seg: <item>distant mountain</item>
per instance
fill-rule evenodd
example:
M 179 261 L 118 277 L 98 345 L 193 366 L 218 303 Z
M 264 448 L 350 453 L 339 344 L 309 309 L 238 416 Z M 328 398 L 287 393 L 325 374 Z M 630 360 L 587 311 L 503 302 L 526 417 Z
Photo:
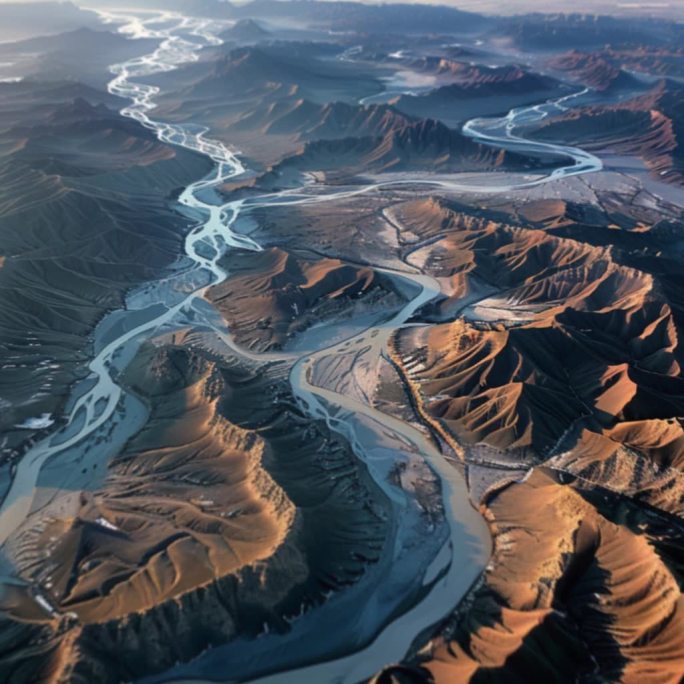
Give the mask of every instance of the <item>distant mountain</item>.
M 313 0 L 291 0 L 284 2 L 277 0 L 253 0 L 253 2 L 233 6 L 231 14 L 241 17 L 285 18 L 297 20 L 305 24 L 331 28 L 337 31 L 353 30 L 366 32 L 389 33 L 393 32 L 406 33 L 463 33 L 482 30 L 492 25 L 493 21 L 480 15 L 444 6 L 416 4 L 368 4 L 357 2 L 317 2 Z
M 224 0 L 169 0 L 162 7 L 195 15 L 225 19 L 259 19 L 286 20 L 305 26 L 342 31 L 354 31 L 378 33 L 408 33 L 412 34 L 427 33 L 470 33 L 485 30 L 496 25 L 497 21 L 488 17 L 450 7 L 425 4 L 391 3 L 375 4 L 335 0 L 321 2 L 316 0 L 254 0 L 244 3 L 234 3 Z M 159 0 L 143 1 L 144 5 L 160 7 Z
M 43 35 L 9 43 L 0 44 L 0 54 L 34 53 L 71 52 L 80 51 L 89 52 L 98 47 L 105 50 L 120 49 L 123 45 L 130 44 L 131 40 L 121 34 L 108 30 L 98 30 L 88 27 L 80 27 L 63 33 Z M 144 44 L 150 45 L 152 41 L 143 40 Z
M 413 116 L 432 116 L 453 125 L 458 122 L 477 115 L 484 116 L 506 112 L 513 107 L 529 104 L 560 94 L 564 92 L 562 84 L 552 78 L 531 72 L 514 65 L 499 67 L 490 67 L 440 60 L 436 67 L 438 73 L 447 73 L 456 79 L 454 83 L 448 84 L 421 95 L 402 95 L 391 102 L 399 110 Z
M 582 84 L 602 92 L 621 89 L 634 89 L 640 85 L 636 78 L 611 63 L 598 54 L 573 50 L 555 57 L 549 61 L 549 66 L 554 69 L 565 73 Z
M 296 96 L 320 102 L 335 100 L 357 100 L 365 95 L 376 93 L 383 88 L 378 78 L 368 76 L 350 64 L 317 58 L 320 48 L 315 45 L 300 44 L 271 46 L 247 46 L 234 49 L 208 66 L 204 64 L 200 66 L 194 65 L 188 68 L 195 77 L 192 83 L 178 94 L 182 106 L 196 100 L 224 101 L 227 107 L 248 101 L 260 102 L 263 98 L 287 97 Z
M 648 42 L 680 44 L 684 35 L 684 25 L 658 20 L 641 19 L 637 21 L 606 16 L 599 16 L 584 14 L 539 13 L 513 17 L 502 21 L 494 31 L 495 35 L 508 38 L 515 45 L 522 49 L 535 49 L 549 51 L 561 51 L 571 49 L 583 49 L 602 47 L 608 44 L 621 45 Z
M 66 125 L 75 124 L 84 125 L 96 121 L 108 120 L 112 123 L 117 125 L 122 123 L 126 124 L 130 127 L 132 121 L 125 119 L 107 107 L 104 103 L 92 104 L 85 98 L 79 96 L 60 107 L 53 109 L 46 118 L 46 121 L 52 124 Z
M 440 56 L 422 56 L 410 61 L 407 65 L 412 69 L 433 75 L 453 77 L 458 80 L 470 81 L 481 80 L 499 80 L 507 78 L 501 71 L 511 72 L 513 78 L 514 67 L 510 66 L 502 67 L 487 67 L 470 61 L 466 61 Z
M 95 106 L 104 103 L 111 109 L 123 106 L 124 101 L 104 91 L 76 82 L 46 82 L 35 80 L 27 80 L 21 82 L 0 84 L 0 126 L 10 128 L 19 121 L 25 126 L 43 123 L 61 108 L 76 100 L 82 99 Z
M 595 105 L 572 110 L 561 116 L 550 119 L 538 126 L 535 134 L 541 138 L 576 142 L 585 147 L 596 149 L 607 149 L 614 153 L 630 154 L 642 158 L 648 167 L 663 181 L 684 184 L 684 85 L 674 81 L 662 80 L 646 94 L 614 104 Z
M 13 62 L 24 76 L 38 78 L 42 80 L 74 80 L 102 87 L 111 77 L 109 66 L 114 63 L 124 61 L 133 57 L 149 53 L 159 42 L 155 40 L 131 40 L 120 34 L 109 30 L 97 30 L 87 27 L 82 27 L 68 32 L 51 35 L 45 35 L 11 43 L 0 44 L 0 56 Z
M 276 174 L 289 169 L 304 171 L 321 171 L 337 175 L 392 172 L 408 170 L 418 170 L 448 172 L 493 170 L 501 168 L 523 170 L 538 168 L 544 163 L 526 156 L 501 150 L 478 143 L 434 120 L 424 119 L 391 129 L 383 135 L 333 140 L 318 140 L 306 143 L 299 153 L 285 159 L 272 170 Z
M 625 71 L 653 76 L 680 78 L 684 78 L 684 48 L 678 45 L 654 45 L 641 44 L 619 47 L 606 46 L 590 53 L 616 68 Z
M 252 19 L 242 19 L 229 29 L 221 34 L 221 38 L 225 41 L 229 42 L 248 43 L 257 43 L 273 37 L 271 33 L 262 27 L 259 23 Z
M 101 26 L 101 22 L 98 16 L 94 12 L 82 9 L 70 2 L 9 2 L 0 4 L 0 41 L 15 41 L 24 39 L 34 36 L 70 31 L 80 27 L 92 27 Z
M 410 123 L 411 119 L 387 105 L 358 106 L 340 102 L 317 104 L 300 98 L 294 101 L 283 100 L 261 107 L 247 114 L 236 122 L 232 128 L 242 130 L 258 130 L 263 133 L 274 134 L 295 134 L 302 139 L 330 139 L 355 136 L 381 135 Z

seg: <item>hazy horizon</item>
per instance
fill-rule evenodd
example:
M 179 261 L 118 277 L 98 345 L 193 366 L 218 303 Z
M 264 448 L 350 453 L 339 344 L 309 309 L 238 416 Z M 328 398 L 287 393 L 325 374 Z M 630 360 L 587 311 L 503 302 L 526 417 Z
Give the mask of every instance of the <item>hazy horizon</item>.
M 647 15 L 677 18 L 684 18 L 684 4 L 671 1 L 640 2 L 627 0 L 519 0 L 504 2 L 498 0 L 347 0 L 353 2 L 361 2 L 369 4 L 427 4 L 450 7 L 475 12 L 504 15 L 519 14 L 531 12 L 551 13 L 555 12 L 580 13 L 585 12 L 624 16 L 637 15 Z M 36 4 L 44 2 L 70 2 L 84 8 L 93 5 L 130 6 L 135 4 L 135 0 L 122 0 L 122 2 L 102 2 L 86 0 L 0 0 L 0 4 Z M 229 0 L 236 4 L 249 4 L 250 0 Z M 335 0 L 319 0 L 326 2 Z M 279 0 L 285 3 L 289 0 Z

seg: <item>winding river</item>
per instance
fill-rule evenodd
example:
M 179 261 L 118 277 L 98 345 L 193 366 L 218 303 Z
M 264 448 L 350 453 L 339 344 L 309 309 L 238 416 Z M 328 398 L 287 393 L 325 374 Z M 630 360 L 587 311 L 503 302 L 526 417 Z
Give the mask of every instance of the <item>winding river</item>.
M 188 664 L 149 681 L 202 681 L 222 679 L 229 661 L 231 677 L 242 681 L 263 673 L 255 663 L 268 651 L 270 668 L 258 682 L 356 682 L 401 659 L 416 636 L 448 615 L 481 573 L 489 557 L 491 544 L 486 524 L 470 504 L 464 480 L 421 431 L 358 400 L 312 384 L 311 370 L 319 359 L 363 344 L 376 359 L 384 353 L 390 336 L 424 304 L 439 295 L 439 286 L 432 278 L 409 271 L 391 272 L 393 277 L 405 280 L 415 294 L 398 313 L 341 342 L 319 344 L 316 352 L 281 354 L 255 354 L 237 348 L 218 320 L 207 313 L 205 290 L 228 277 L 218 262 L 227 248 L 262 250 L 257 242 L 232 230 L 240 214 L 257 208 L 325 202 L 402 185 L 438 187 L 450 191 L 499 193 L 539 185 L 561 177 L 598 171 L 602 164 L 596 157 L 576 148 L 528 141 L 514 133 L 520 124 L 535 122 L 564 107 L 581 92 L 532 107 L 518 109 L 499 119 L 474 119 L 464 126 L 464 133 L 485 144 L 568 159 L 568 164 L 545 174 L 520 177 L 520 183 L 495 185 L 421 178 L 376 182 L 349 190 L 325 192 L 307 187 L 222 203 L 212 189 L 247 172 L 240 158 L 224 144 L 207 136 L 208 131 L 193 124 L 169 124 L 152 118 L 158 88 L 137 80 L 193 62 L 203 47 L 221 45 L 218 33 L 223 27 L 206 20 L 165 12 L 127 14 L 100 12 L 105 20 L 122 25 L 118 30 L 132 38 L 158 38 L 158 48 L 149 55 L 113 65 L 109 91 L 130 101 L 121 113 L 153 131 L 160 140 L 208 156 L 215 165 L 212 174 L 189 185 L 179 196 L 180 210 L 196 223 L 185 239 L 183 255 L 192 267 L 130 295 L 125 309 L 110 313 L 99 326 L 88 380 L 75 388 L 66 424 L 35 445 L 20 462 L 0 510 L 0 544 L 6 543 L 35 507 L 35 489 L 44 466 L 96 451 L 100 460 L 113 456 L 124 441 L 138 430 L 144 419 L 139 403 L 112 379 L 125 368 L 142 343 L 164 328 L 191 322 L 214 331 L 235 352 L 256 361 L 279 359 L 291 362 L 290 385 L 303 411 L 345 437 L 393 505 L 395 521 L 382 559 L 356 587 L 334 595 L 325 605 L 295 620 L 287 636 L 264 634 L 255 641 L 217 648 Z M 428 542 L 415 537 L 415 512 L 406 493 L 389 483 L 388 476 L 397 460 L 417 459 L 427 464 L 440 481 L 446 522 L 443 532 Z M 106 432 L 111 438 L 93 451 L 94 440 Z

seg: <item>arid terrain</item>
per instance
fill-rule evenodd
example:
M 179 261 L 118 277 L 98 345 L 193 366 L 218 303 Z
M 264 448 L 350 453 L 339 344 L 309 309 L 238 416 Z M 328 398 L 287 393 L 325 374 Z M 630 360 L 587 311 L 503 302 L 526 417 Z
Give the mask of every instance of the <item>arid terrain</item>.
M 474 6 L 259 0 L 244 4 L 203 0 L 0 4 L 0 681 L 10 684 L 174 681 L 332 684 L 573 683 L 678 684 L 684 675 L 684 347 L 684 27 L 675 11 L 601 8 L 597 15 L 560 13 L 550 6 L 529 14 Z

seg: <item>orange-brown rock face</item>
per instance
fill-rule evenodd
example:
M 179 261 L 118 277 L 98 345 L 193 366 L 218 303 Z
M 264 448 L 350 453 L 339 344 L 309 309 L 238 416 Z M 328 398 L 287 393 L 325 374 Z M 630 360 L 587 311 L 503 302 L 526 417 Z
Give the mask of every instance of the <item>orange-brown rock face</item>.
M 499 449 L 528 448 L 543 458 L 578 424 L 600 434 L 625 421 L 664 419 L 681 414 L 680 352 L 672 308 L 660 297 L 654 275 L 619 263 L 608 249 L 550 235 L 545 231 L 467 218 L 443 205 L 400 207 L 395 216 L 408 222 L 416 212 L 436 218 L 411 225 L 422 234 L 437 235 L 426 247 L 413 252 L 410 259 L 453 284 L 454 298 L 466 299 L 459 319 L 402 331 L 396 339 L 396 350 L 423 401 L 426 413 L 460 441 L 472 444 L 483 442 Z M 445 317 L 454 307 L 448 298 L 441 302 L 435 315 Z M 650 400 L 655 394 L 661 399 L 657 406 Z
M 32 543 L 44 553 L 45 562 L 35 580 L 44 582 L 60 611 L 74 613 L 82 624 L 117 619 L 151 608 L 272 555 L 290 529 L 294 519 L 294 506 L 262 467 L 265 444 L 258 436 L 231 424 L 215 410 L 222 389 L 220 379 L 208 363 L 177 372 L 174 366 L 183 360 L 173 356 L 157 358 L 146 372 L 140 367 L 139 388 L 152 403 L 153 410 L 147 425 L 112 464 L 100 489 L 80 494 L 78 505 L 65 516 L 55 516 L 40 529 L 31 529 Z
M 682 150 L 681 146 L 684 105 L 684 92 L 680 83 L 668 80 L 662 80 L 646 93 L 614 104 L 583 107 L 541 123 L 536 133 L 543 139 L 558 139 L 580 141 L 585 147 L 610 153 L 640 157 L 656 178 L 672 183 L 682 184 Z
M 298 258 L 278 248 L 273 248 L 256 253 L 240 255 L 225 262 L 230 275 L 225 282 L 209 291 L 208 297 L 227 320 L 230 328 L 235 330 L 235 338 L 238 343 L 259 349 L 280 348 L 292 337 L 324 317 L 337 314 L 349 316 L 360 312 L 361 300 L 384 300 L 384 306 L 390 307 L 397 304 L 398 299 L 387 282 L 370 268 L 352 266 L 337 259 L 321 258 Z
M 606 508 L 610 513 L 601 513 L 571 485 L 563 485 L 547 473 L 534 472 L 525 482 L 511 485 L 492 495 L 484 509 L 495 536 L 495 552 L 481 587 L 474 592 L 472 602 L 444 637 L 434 641 L 428 657 L 411 678 L 410 670 L 396 669 L 392 675 L 396 681 L 473 682 L 511 682 L 541 680 L 568 682 L 597 675 L 607 681 L 662 683 L 677 683 L 684 668 L 684 602 L 661 536 L 663 526 L 646 524 L 633 507 L 626 503 Z M 391 682 L 389 671 L 382 676 Z
M 272 629 L 287 633 L 290 621 L 334 591 L 353 584 L 378 557 L 383 544 L 385 519 L 381 504 L 371 501 L 369 490 L 373 486 L 344 443 L 307 421 L 272 376 L 261 376 L 160 340 L 158 346 L 145 346 L 127 370 L 124 382 L 149 408 L 141 430 L 107 466 L 96 489 L 41 491 L 44 502 L 39 519 L 19 531 L 11 547 L 24 582 L 0 597 L 5 615 L 24 627 L 4 633 L 14 644 L 40 639 L 33 659 L 19 653 L 16 662 L 4 661 L 5 672 L 12 667 L 37 681 L 120 681 L 122 671 L 129 680 L 171 667 L 178 659 L 189 660 L 211 646 L 224 644 L 244 634 L 253 638 Z M 168 639 L 168 629 L 185 638 Z M 111 657 L 117 657 L 117 670 L 109 668 Z M 39 587 L 40 602 L 28 587 Z
M 432 199 L 393 206 L 391 214 L 411 262 L 438 278 L 446 296 L 427 312 L 433 323 L 401 330 L 394 338 L 393 357 L 403 369 L 424 418 L 464 459 L 473 498 L 478 500 L 494 534 L 495 552 L 480 587 L 428 650 L 408 665 L 383 672 L 378 682 L 502 682 L 540 680 L 569 682 L 595 675 L 610 681 L 676 683 L 684 670 L 684 601 L 680 592 L 681 558 L 675 539 L 682 530 L 682 399 L 679 292 L 663 269 L 624 250 L 554 235 L 573 223 L 571 206 L 551 200 L 523 205 L 518 213 L 477 215 L 467 208 Z M 593 216 L 599 230 L 613 230 L 617 246 L 652 229 L 648 224 L 630 223 L 628 231 L 611 222 L 624 219 Z
M 592 53 L 585 53 L 578 51 L 571 51 L 551 59 L 549 65 L 553 68 L 568 74 L 582 83 L 600 91 L 604 91 L 621 87 L 633 87 L 637 84 L 635 80 L 600 54 Z

